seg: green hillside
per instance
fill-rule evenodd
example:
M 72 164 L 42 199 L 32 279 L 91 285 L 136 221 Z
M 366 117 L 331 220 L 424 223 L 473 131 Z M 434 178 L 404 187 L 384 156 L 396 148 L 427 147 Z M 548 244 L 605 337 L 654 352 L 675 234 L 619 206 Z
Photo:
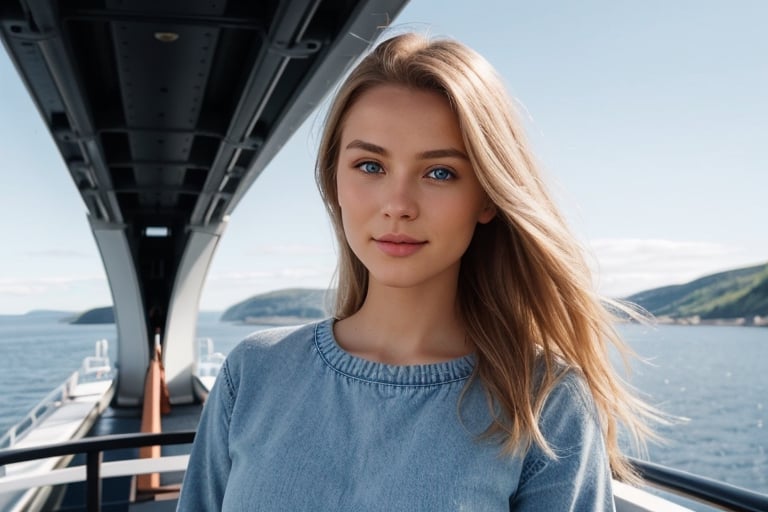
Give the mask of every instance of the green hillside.
M 96 308 L 81 313 L 72 319 L 71 324 L 110 324 L 115 322 L 114 317 L 114 312 L 112 306 Z
M 704 320 L 723 319 L 752 318 L 756 316 L 768 316 L 768 264 L 732 270 L 706 276 L 684 284 L 663 287 L 640 292 L 625 299 L 641 306 L 656 316 L 666 316 L 674 318 L 683 318 L 697 316 Z
M 225 310 L 221 318 L 222 321 L 229 321 L 265 324 L 299 323 L 327 316 L 326 308 L 328 291 L 319 289 L 285 289 L 257 295 L 234 305 Z

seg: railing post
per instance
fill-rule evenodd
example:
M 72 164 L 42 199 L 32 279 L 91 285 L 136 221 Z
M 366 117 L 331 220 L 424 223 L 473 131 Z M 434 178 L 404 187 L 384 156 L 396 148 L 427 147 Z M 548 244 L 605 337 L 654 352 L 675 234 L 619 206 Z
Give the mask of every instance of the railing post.
M 87 512 L 100 512 L 102 483 L 100 476 L 100 466 L 102 459 L 102 450 L 86 451 L 86 480 Z

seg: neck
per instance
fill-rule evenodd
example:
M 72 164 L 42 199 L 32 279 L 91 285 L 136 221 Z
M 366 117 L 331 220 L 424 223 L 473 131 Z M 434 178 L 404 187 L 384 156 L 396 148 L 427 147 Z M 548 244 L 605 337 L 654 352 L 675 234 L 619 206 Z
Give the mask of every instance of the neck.
M 457 282 L 441 283 L 435 286 L 407 288 L 394 288 L 371 282 L 363 305 L 360 310 L 351 316 L 336 323 L 334 330 L 338 342 L 346 350 L 356 356 L 383 363 L 404 365 L 442 362 L 469 354 L 474 349 L 466 340 L 465 331 L 457 303 Z

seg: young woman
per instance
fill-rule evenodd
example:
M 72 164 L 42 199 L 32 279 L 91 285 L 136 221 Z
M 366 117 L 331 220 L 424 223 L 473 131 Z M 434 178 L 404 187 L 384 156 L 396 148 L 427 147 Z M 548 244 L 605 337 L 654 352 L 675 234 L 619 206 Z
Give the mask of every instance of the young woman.
M 487 62 L 462 44 L 407 34 L 384 41 L 356 67 L 342 85 L 329 113 L 317 161 L 317 179 L 338 239 L 340 254 L 335 318 L 302 327 L 257 332 L 228 356 L 204 409 L 180 500 L 179 510 L 488 511 L 511 510 L 612 510 L 611 471 L 620 478 L 632 475 L 616 443 L 620 422 L 630 434 L 642 434 L 645 409 L 620 383 L 607 356 L 610 343 L 624 350 L 602 301 L 596 296 L 580 249 L 546 191 L 504 88 Z

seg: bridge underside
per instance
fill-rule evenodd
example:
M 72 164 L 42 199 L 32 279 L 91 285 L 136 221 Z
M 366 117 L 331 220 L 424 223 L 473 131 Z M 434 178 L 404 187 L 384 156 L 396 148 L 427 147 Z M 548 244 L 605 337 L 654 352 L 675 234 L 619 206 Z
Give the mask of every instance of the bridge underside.
M 4 45 L 31 94 L 83 201 L 110 282 L 118 329 L 118 359 L 120 374 L 115 403 L 134 406 L 142 401 L 143 384 L 156 332 L 160 333 L 167 379 L 173 403 L 193 402 L 191 375 L 194 359 L 195 325 L 200 293 L 212 257 L 228 217 L 255 179 L 350 64 L 401 9 L 405 0 L 231 0 L 227 1 L 97 0 L 15 0 L 0 6 L 0 31 Z

